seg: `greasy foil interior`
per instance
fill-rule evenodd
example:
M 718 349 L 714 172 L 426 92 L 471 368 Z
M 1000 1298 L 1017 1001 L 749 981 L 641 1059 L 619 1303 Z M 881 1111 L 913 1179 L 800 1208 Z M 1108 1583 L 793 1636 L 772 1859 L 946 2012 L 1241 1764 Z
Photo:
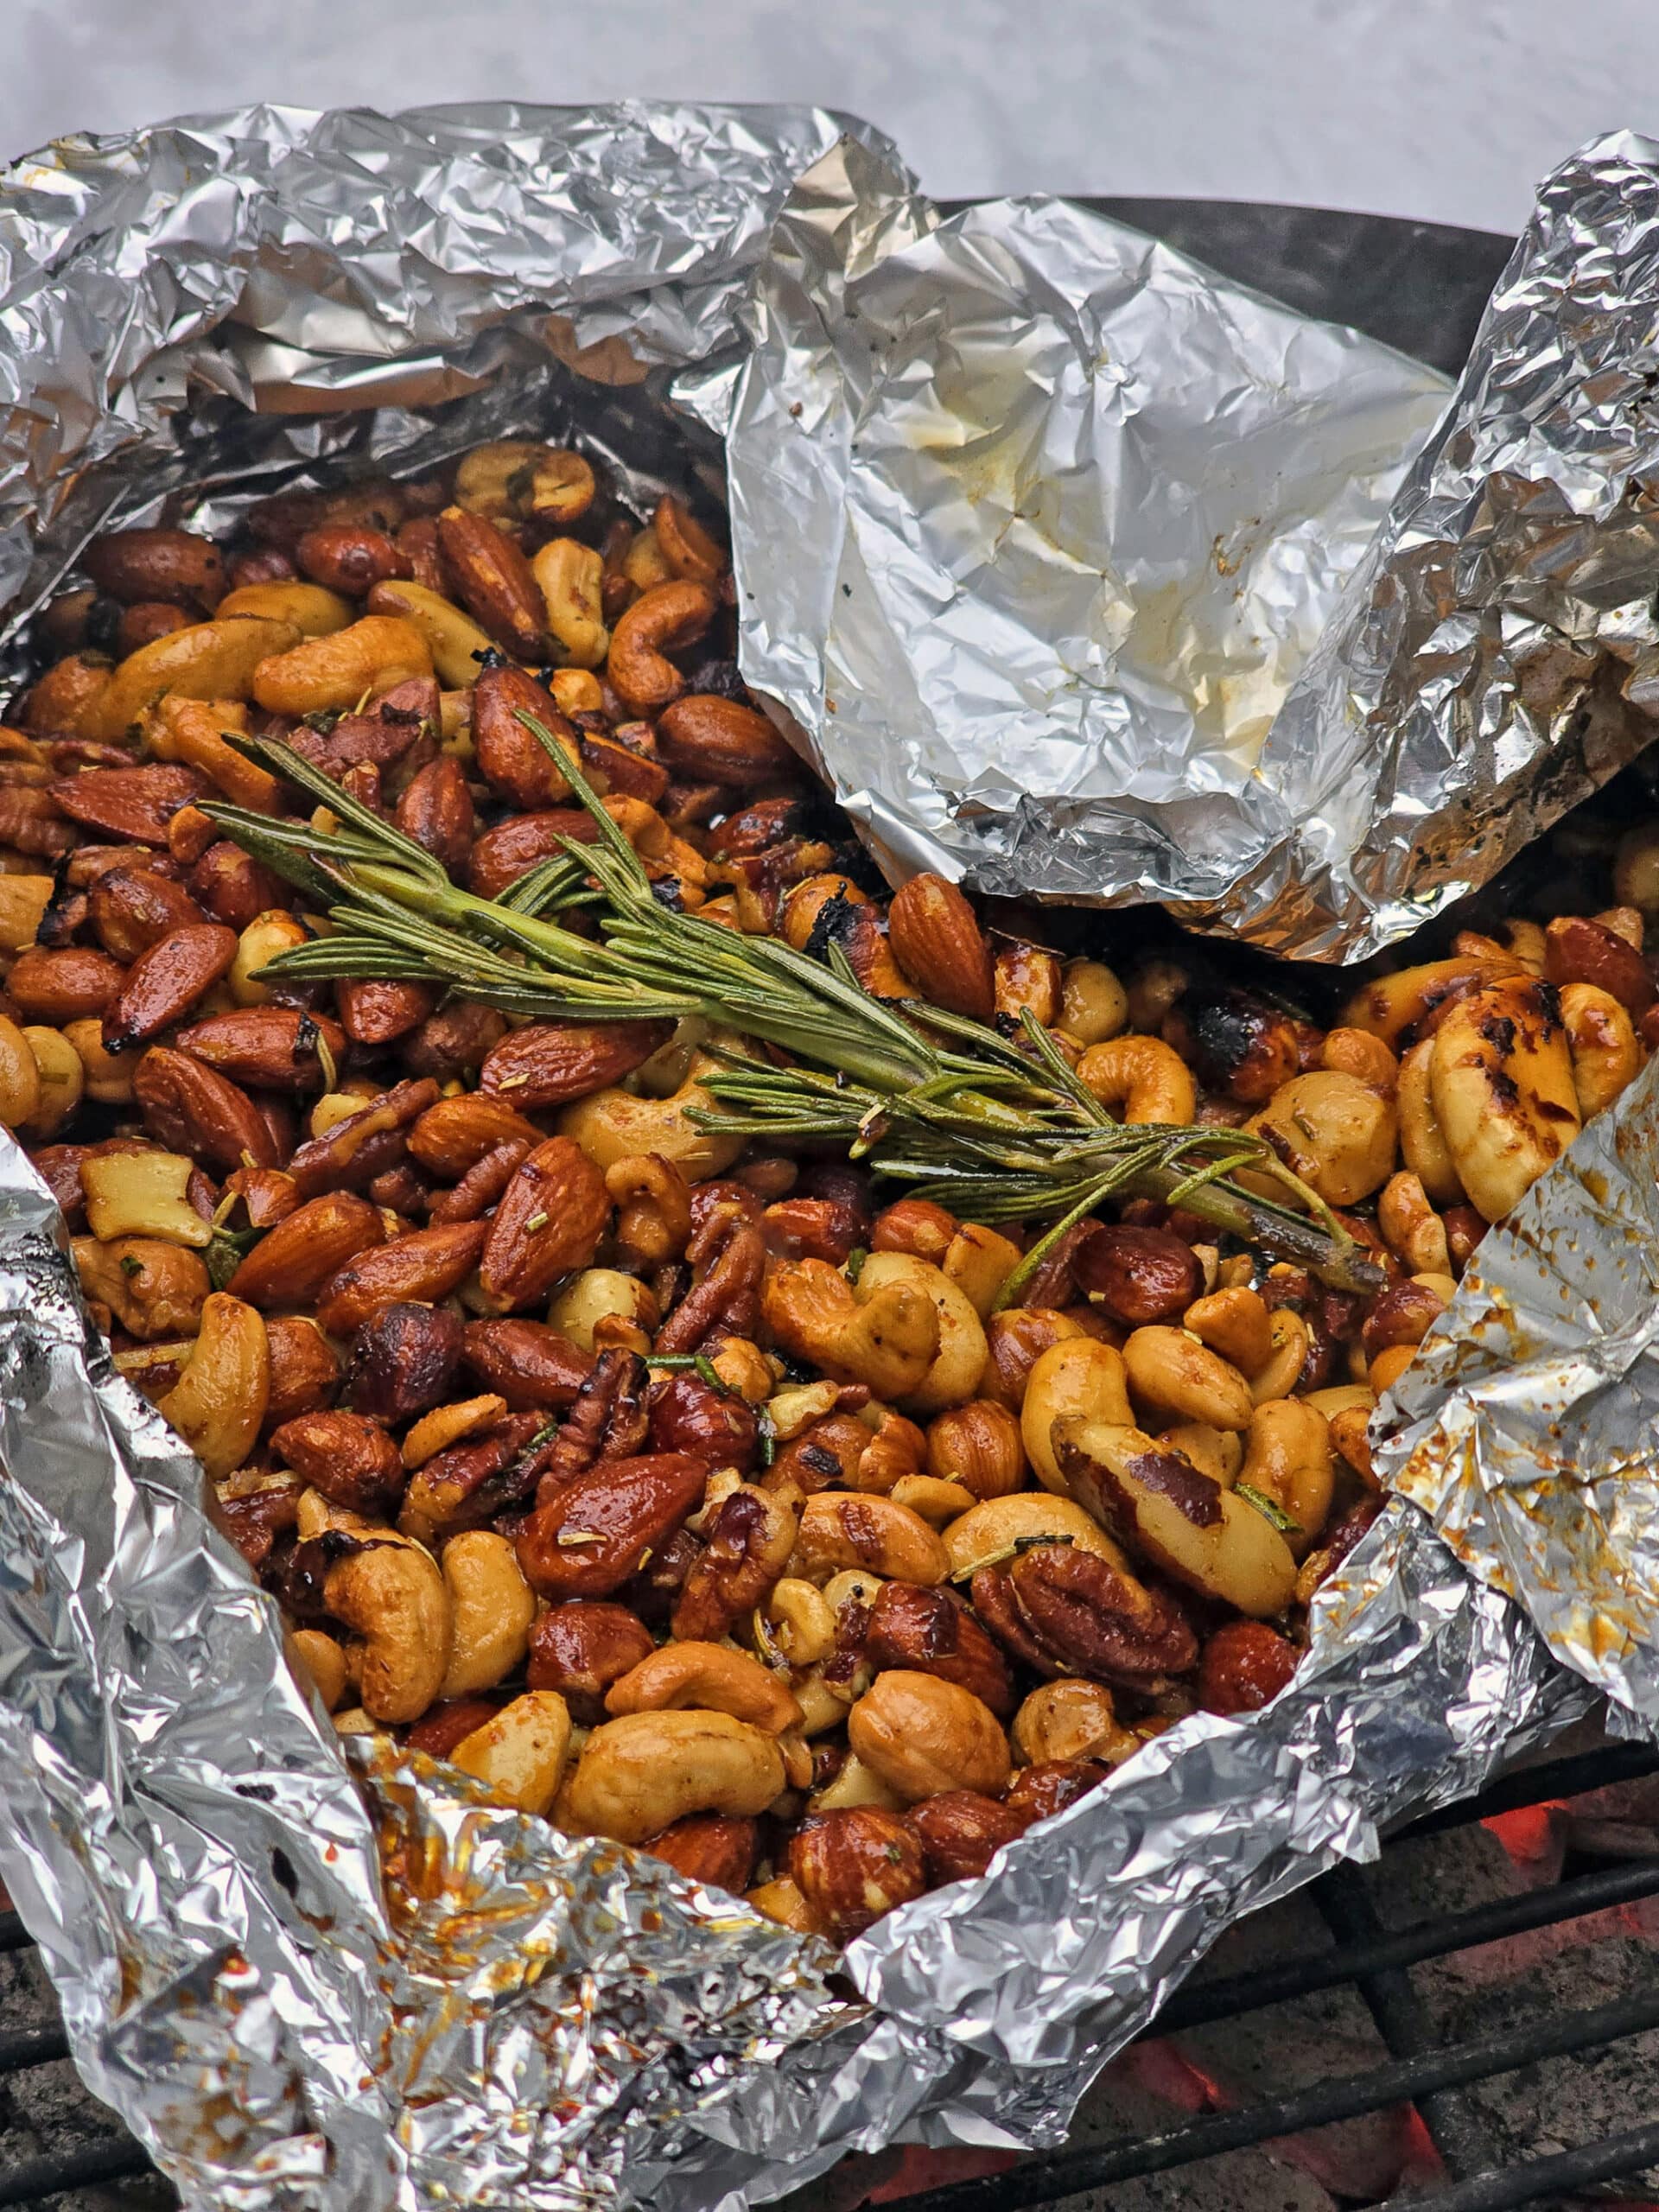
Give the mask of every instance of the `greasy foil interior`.
M 52 1205 L 15 1145 L 0 1146 L 0 1872 L 48 1956 L 81 2070 L 155 2151 L 193 2206 L 351 2212 L 423 2206 L 718 2205 L 777 2196 L 855 2148 L 894 2139 L 1053 2142 L 1089 2079 L 1235 1916 L 1374 1846 L 1380 1824 L 1465 1792 L 1585 1710 L 1591 1693 L 1556 1665 L 1516 1605 L 1464 1570 L 1412 1508 L 1392 1506 L 1320 1604 L 1315 1654 L 1267 1713 L 1184 1722 L 1072 1810 L 1009 1847 L 995 1873 L 897 1912 L 836 1961 L 658 1864 L 492 1807 L 454 1771 L 358 1741 L 346 1753 L 283 1662 L 278 1612 L 203 1518 L 200 1469 L 113 1370 L 83 1317 Z M 164 512 L 219 524 L 251 486 L 429 465 L 442 443 L 531 425 L 587 443 L 644 502 L 662 466 L 660 371 L 694 367 L 705 416 L 734 396 L 744 292 L 791 179 L 806 170 L 759 297 L 774 302 L 804 281 L 804 227 L 853 266 L 924 224 L 906 180 L 874 134 L 817 113 L 627 106 L 584 112 L 492 108 L 402 118 L 252 110 L 99 144 L 70 141 L 11 173 L 0 207 L 0 351 L 13 396 L 0 442 L 0 593 L 14 594 L 14 627 L 104 520 Z M 766 541 L 776 646 L 823 652 L 820 504 Z M 729 454 L 740 545 L 760 513 L 766 447 Z M 1426 428 L 1429 380 L 1393 364 L 1379 421 Z M 1351 344 L 1279 320 L 1285 351 L 1363 369 Z M 1007 211 L 1031 257 L 1072 237 L 1060 212 Z M 880 837 L 903 810 L 886 782 L 863 810 Z M 787 396 L 810 426 L 827 397 L 810 378 Z M 931 270 L 909 308 L 920 328 L 941 296 Z M 1007 271 L 1004 241 L 976 233 L 985 270 Z M 573 382 L 572 356 L 608 381 Z
M 1303 958 L 1357 958 L 1394 942 L 1468 892 L 1649 741 L 1656 698 L 1652 322 L 1659 301 L 1659 148 L 1624 134 L 1592 143 L 1546 181 L 1451 402 L 1436 374 L 1351 332 L 1310 322 L 1105 218 L 1039 198 L 939 213 L 863 149 L 849 151 L 840 188 L 791 198 L 753 289 L 751 357 L 704 410 L 728 425 L 746 674 L 786 703 L 831 783 L 896 874 L 933 867 L 988 893 L 1124 906 L 1157 899 L 1185 922 Z M 766 550 L 804 518 L 804 555 L 775 563 Z

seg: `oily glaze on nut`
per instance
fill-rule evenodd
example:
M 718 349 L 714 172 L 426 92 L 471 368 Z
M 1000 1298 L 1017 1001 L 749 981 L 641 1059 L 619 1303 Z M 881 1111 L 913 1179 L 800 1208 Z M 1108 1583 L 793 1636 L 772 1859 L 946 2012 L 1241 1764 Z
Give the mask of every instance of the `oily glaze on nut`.
M 1578 816 L 1544 902 L 1510 912 L 1503 889 L 1362 976 L 1318 978 L 1185 939 L 1150 916 L 1025 918 L 923 873 L 890 896 L 734 664 L 733 583 L 713 518 L 671 495 L 637 517 L 584 454 L 523 438 L 474 448 L 432 479 L 264 499 L 230 543 L 163 527 L 103 534 L 36 629 L 41 660 L 0 747 L 0 1109 L 64 1208 L 84 1290 L 120 1368 L 201 1458 L 221 1522 L 288 1616 L 296 1660 L 322 1700 L 467 1771 L 502 1804 L 653 1853 L 690 1879 L 737 1887 L 789 1926 L 844 1940 L 933 1885 L 972 1877 L 1189 1711 L 1249 1714 L 1294 1675 L 1313 1592 L 1377 1510 L 1366 1423 L 1446 1304 L 1480 1236 L 1641 1071 L 1659 1032 L 1645 925 L 1659 911 L 1659 828 L 1634 776 Z M 1249 1127 L 1370 1246 L 1387 1280 L 1361 1299 L 1220 1236 L 1183 1207 L 1110 1200 L 1035 1252 L 1045 1224 L 974 1220 L 810 1144 L 775 1152 L 697 1123 L 723 1041 L 696 1025 L 526 1019 L 396 977 L 295 987 L 266 967 L 324 924 L 212 824 L 205 801 L 294 815 L 310 803 L 236 750 L 247 734 L 275 734 L 486 898 L 597 830 L 572 787 L 579 768 L 666 904 L 848 967 L 903 1019 L 973 1017 L 1019 1040 L 1033 1020 L 1088 1096 L 1123 1122 Z

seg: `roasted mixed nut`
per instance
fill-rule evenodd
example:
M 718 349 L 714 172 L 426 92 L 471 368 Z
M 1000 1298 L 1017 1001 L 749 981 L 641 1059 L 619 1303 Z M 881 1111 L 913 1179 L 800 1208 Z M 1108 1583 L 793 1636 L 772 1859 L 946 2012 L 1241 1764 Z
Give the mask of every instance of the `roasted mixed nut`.
M 63 1206 L 86 1293 L 120 1368 L 201 1459 L 223 1526 L 292 1624 L 294 1656 L 343 1731 L 388 1730 L 568 1831 L 636 1845 L 793 1926 L 845 1940 L 934 1885 L 968 1878 L 1188 1713 L 1254 1711 L 1292 1677 L 1312 1596 L 1377 1512 L 1366 1421 L 1444 1307 L 1482 1234 L 1638 1072 L 1659 1033 L 1644 920 L 1659 911 L 1659 819 L 1615 832 L 1616 809 L 1580 814 L 1510 913 L 1361 979 L 1321 1022 L 1307 1008 L 1332 983 L 1224 957 L 1143 918 L 1098 926 L 1128 950 L 1109 963 L 1084 918 L 980 912 L 954 886 L 923 874 L 884 903 L 867 861 L 735 672 L 727 560 L 712 530 L 671 496 L 642 524 L 576 453 L 522 441 L 477 449 L 441 478 L 267 499 L 229 545 L 168 527 L 105 534 L 38 626 L 45 665 L 0 733 L 0 1111 Z M 527 1015 L 511 988 L 435 983 L 385 941 L 358 970 L 319 982 L 296 960 L 343 925 L 224 830 L 238 811 L 327 841 L 383 823 L 450 884 L 531 917 L 527 884 L 592 866 L 614 831 L 664 910 L 830 964 L 924 1036 L 986 1024 L 1109 1122 L 1246 1134 L 1230 1173 L 1274 1199 L 1286 1168 L 1369 1267 L 1355 1289 L 1214 1226 L 1196 1185 L 1025 1219 L 979 1220 L 878 1180 L 844 1143 L 753 1136 L 714 1109 L 726 1039 L 699 1020 Z M 603 941 L 581 902 L 559 912 L 566 952 Z

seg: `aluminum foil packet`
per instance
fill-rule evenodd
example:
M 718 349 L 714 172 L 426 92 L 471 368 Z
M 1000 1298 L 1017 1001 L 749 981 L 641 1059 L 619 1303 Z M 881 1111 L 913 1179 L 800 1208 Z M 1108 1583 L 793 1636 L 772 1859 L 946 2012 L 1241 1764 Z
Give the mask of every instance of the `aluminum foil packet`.
M 1306 321 L 1108 219 L 1049 199 L 995 202 L 943 219 L 927 203 L 850 161 L 845 192 L 791 200 L 749 309 L 754 353 L 727 391 L 746 674 L 785 703 L 828 778 L 895 875 L 931 867 L 988 893 L 1115 905 L 1160 900 L 1184 922 L 1303 957 L 1355 959 L 1392 942 L 1470 890 L 1650 739 L 1655 698 L 1653 320 L 1659 300 L 1659 148 L 1626 134 L 1595 143 L 1551 176 L 1493 298 L 1453 397 L 1433 372 L 1348 331 Z M 811 550 L 785 564 L 769 553 L 791 529 Z
M 1422 1508 L 1458 1558 L 1488 1584 L 1520 1601 L 1558 1659 L 1607 1695 L 1612 1713 L 1630 1732 L 1659 1737 L 1659 1063 L 1655 1063 L 1529 1191 L 1507 1222 L 1484 1238 L 1452 1304 L 1402 1378 L 1373 1439 L 1390 1488 Z
M 1412 1508 L 1393 1505 L 1321 1603 L 1313 1656 L 1266 1714 L 1184 1722 L 1090 1798 L 1008 1848 L 994 1872 L 893 1915 L 839 1960 L 647 1859 L 489 1806 L 464 1777 L 370 1738 L 342 1745 L 285 1665 L 278 1611 L 209 1525 L 200 1469 L 115 1370 L 83 1313 L 50 1199 L 9 1140 L 0 1154 L 0 1868 L 59 1985 L 77 2063 L 199 2206 L 241 2212 L 415 2212 L 424 2206 L 709 2208 L 772 2198 L 855 2149 L 894 2140 L 1052 2143 L 1087 2082 L 1235 1916 L 1374 1846 L 1382 1824 L 1475 1789 L 1499 1763 L 1574 1719 L 1590 1699 L 1508 1598 L 1465 1572 Z M 819 114 L 629 105 L 582 113 L 498 107 L 399 118 L 255 109 L 106 142 L 68 141 L 13 170 L 0 194 L 0 354 L 12 400 L 0 435 L 0 582 L 19 621 L 96 526 L 162 512 L 218 523 L 248 492 L 365 467 L 420 469 L 455 444 L 521 424 L 577 434 L 642 496 L 656 463 L 638 458 L 670 369 L 696 362 L 705 400 L 730 394 L 743 290 L 793 178 L 792 222 L 824 210 L 853 259 L 920 206 L 876 135 Z M 768 550 L 779 570 L 806 564 L 817 538 L 797 520 Z

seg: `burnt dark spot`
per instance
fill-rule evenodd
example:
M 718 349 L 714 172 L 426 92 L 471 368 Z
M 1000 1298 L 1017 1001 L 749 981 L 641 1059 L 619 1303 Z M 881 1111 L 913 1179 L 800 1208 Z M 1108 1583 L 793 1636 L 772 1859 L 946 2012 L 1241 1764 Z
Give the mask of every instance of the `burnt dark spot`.
M 841 1463 L 831 1452 L 821 1446 L 809 1443 L 802 1446 L 798 1457 L 802 1464 L 815 1472 L 830 1478 L 837 1478 L 842 1472 Z
M 855 934 L 859 925 L 859 907 L 842 893 L 838 890 L 819 907 L 804 949 L 807 957 L 826 960 L 830 944 L 840 944 L 844 949 Z
M 1478 1034 L 1501 1056 L 1506 1057 L 1515 1050 L 1516 1039 L 1516 1025 L 1513 1017 L 1491 1012 L 1481 1014 L 1478 1025 Z

